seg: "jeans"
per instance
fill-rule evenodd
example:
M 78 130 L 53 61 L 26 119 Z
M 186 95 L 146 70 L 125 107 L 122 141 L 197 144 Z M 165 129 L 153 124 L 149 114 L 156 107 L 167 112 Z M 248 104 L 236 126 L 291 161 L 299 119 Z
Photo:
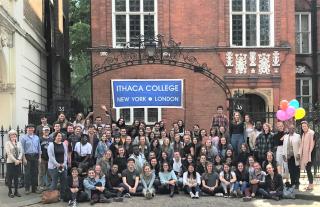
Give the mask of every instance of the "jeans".
M 59 172 L 58 168 L 54 168 L 56 169 L 49 169 L 49 171 L 52 181 L 51 180 L 50 190 L 56 190 L 57 188 L 58 178 L 60 182 L 60 191 L 61 195 L 64 195 L 65 190 L 66 186 L 67 178 L 67 170 L 65 167 L 64 171 L 60 172 Z
M 309 183 L 309 184 L 313 184 L 313 175 L 311 171 L 312 163 L 313 162 L 308 162 L 306 166 L 307 175 Z
M 225 194 L 228 194 L 234 190 L 234 183 L 230 183 L 230 185 L 226 185 L 225 183 L 221 182 L 221 185 L 223 189 Z
M 40 155 L 36 154 L 31 155 L 27 154 L 25 155 L 27 162 L 27 163 L 25 166 L 25 189 L 29 191 L 31 186 L 33 192 L 36 190 L 38 178 L 38 162 L 39 156 Z
M 195 193 L 193 194 L 198 193 L 200 192 L 200 188 L 199 185 L 195 186 L 196 187 L 192 187 L 190 188 L 189 186 L 185 185 L 184 188 L 185 192 L 189 194 L 191 193 L 189 192 Z
M 212 195 L 213 196 L 217 193 L 224 193 L 223 190 L 223 188 L 219 185 L 212 191 L 208 189 L 209 188 L 203 187 L 202 186 L 201 191 L 209 195 Z
M 295 160 L 294 156 L 293 156 L 288 159 L 288 167 L 290 176 L 291 184 L 292 185 L 294 185 L 299 186 L 300 182 L 299 183 L 300 173 L 300 167 L 298 166 L 296 166 Z
M 8 187 L 10 193 L 12 193 L 12 181 L 14 181 L 14 187 L 16 193 L 18 190 L 19 181 L 18 178 L 19 178 L 21 165 L 16 165 L 13 163 L 7 163 L 7 171 L 6 175 Z
M 244 181 L 243 181 L 241 185 L 240 182 L 237 181 L 234 185 L 234 191 L 237 191 L 239 188 L 241 192 L 244 193 L 246 189 L 247 189 L 249 185 L 248 186 L 248 182 Z
M 177 185 L 161 184 L 158 188 L 158 192 L 161 194 L 168 194 L 170 193 L 178 190 Z
M 241 144 L 245 143 L 244 137 L 243 134 L 232 134 L 231 137 L 231 144 L 235 153 L 235 155 L 238 155 L 239 153 L 239 149 L 240 151 Z

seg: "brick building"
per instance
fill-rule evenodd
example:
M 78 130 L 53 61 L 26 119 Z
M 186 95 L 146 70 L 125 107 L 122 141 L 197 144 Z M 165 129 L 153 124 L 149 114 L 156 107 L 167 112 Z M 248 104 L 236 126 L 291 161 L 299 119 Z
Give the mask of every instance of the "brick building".
M 245 110 L 256 111 L 263 111 L 278 105 L 281 99 L 291 99 L 295 97 L 295 40 L 294 3 L 290 0 L 199 0 L 195 1 L 149 0 L 93 0 L 91 4 L 92 59 L 93 81 L 93 106 L 95 112 L 101 112 L 100 105 L 105 103 L 110 109 L 112 105 L 110 80 L 115 79 L 184 79 L 184 109 L 133 108 L 112 110 L 116 118 L 124 116 L 127 122 L 131 124 L 134 119 L 142 119 L 151 124 L 157 120 L 164 120 L 168 125 L 179 119 L 184 120 L 188 128 L 197 123 L 204 128 L 209 128 L 214 114 L 218 105 L 228 106 L 228 100 L 235 91 L 239 89 L 244 92 L 249 101 Z M 123 57 L 123 46 L 130 46 L 125 50 L 126 54 L 137 51 L 132 42 L 136 41 L 136 35 L 147 35 L 148 31 L 154 35 L 162 34 L 166 45 L 160 56 L 169 56 L 168 61 L 151 61 L 145 60 L 139 61 L 135 55 Z M 177 47 L 180 55 L 177 59 L 175 53 L 171 49 Z M 131 41 L 131 46 L 125 43 Z M 181 42 L 181 45 L 174 43 Z

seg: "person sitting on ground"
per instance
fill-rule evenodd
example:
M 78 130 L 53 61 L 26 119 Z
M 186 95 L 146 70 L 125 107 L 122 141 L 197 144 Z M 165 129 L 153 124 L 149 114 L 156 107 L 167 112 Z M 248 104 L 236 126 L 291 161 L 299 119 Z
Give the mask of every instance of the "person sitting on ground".
M 265 172 L 261 170 L 261 167 L 259 162 L 255 162 L 253 165 L 254 169 L 253 173 L 249 171 L 249 176 L 250 188 L 247 188 L 245 192 L 245 196 L 243 199 L 243 201 L 249 201 L 256 196 L 256 194 L 258 191 L 258 189 L 264 187 L 266 174 Z M 251 195 L 250 193 L 251 191 Z
M 87 170 L 90 164 L 90 162 L 92 151 L 92 146 L 88 141 L 88 135 L 84 134 L 82 134 L 80 140 L 80 142 L 77 142 L 74 148 L 74 156 L 75 154 L 74 160 L 76 167 L 78 167 L 81 174 Z
M 237 166 L 237 170 L 235 171 L 237 179 L 237 180 L 234 187 L 234 194 L 238 196 L 238 197 L 242 197 L 244 195 L 245 191 L 249 186 L 249 174 L 247 169 L 245 168 L 243 163 L 241 162 L 239 162 Z
M 189 194 L 191 198 L 199 198 L 200 187 L 201 181 L 200 174 L 197 172 L 195 170 L 194 164 L 189 164 L 188 169 L 183 175 L 183 184 L 185 192 Z
M 161 184 L 158 189 L 159 193 L 164 194 L 170 193 L 170 197 L 173 197 L 175 192 L 176 189 L 177 191 L 177 185 L 176 187 L 177 182 L 177 178 L 173 170 L 170 169 L 170 166 L 168 162 L 163 162 L 161 171 L 159 172 L 160 182 Z
M 123 197 L 124 191 L 125 189 L 119 185 L 122 183 L 122 179 L 121 175 L 118 170 L 119 169 L 117 164 L 113 164 L 111 169 L 109 173 L 107 174 L 106 179 L 106 183 L 105 196 L 108 198 L 114 198 L 114 201 L 118 202 L 122 202 L 123 200 L 122 195 Z
M 143 171 L 141 175 L 140 176 L 141 182 L 143 187 L 143 191 L 142 191 L 145 198 L 150 199 L 154 197 L 155 195 L 155 189 L 153 185 L 155 180 L 155 175 L 151 170 L 150 165 L 147 163 L 145 163 L 143 167 Z
M 230 193 L 233 192 L 235 181 L 236 183 L 236 174 L 232 171 L 231 170 L 229 165 L 225 163 L 224 165 L 223 163 L 223 170 L 224 171 L 220 172 L 220 177 L 221 185 L 224 191 L 224 197 L 230 197 Z
M 206 164 L 207 160 L 206 159 L 206 155 L 202 155 L 201 154 L 200 159 L 196 166 L 196 170 L 201 176 L 206 170 Z
M 213 165 L 211 162 L 207 162 L 206 168 L 206 172 L 202 174 L 202 186 L 201 190 L 205 193 L 212 196 L 216 195 L 217 196 L 223 196 L 222 191 L 223 193 L 223 190 L 221 186 L 219 184 L 219 175 L 215 172 L 213 170 Z
M 178 186 L 182 186 L 182 177 L 183 173 L 182 168 L 183 167 L 182 164 L 182 159 L 180 155 L 180 153 L 181 152 L 178 151 L 174 152 L 174 156 L 172 164 L 172 168 L 174 172 L 177 177 Z
M 127 169 L 122 172 L 122 182 L 119 186 L 124 188 L 125 197 L 131 197 L 131 195 L 137 196 L 138 195 L 142 195 L 141 193 L 143 189 L 141 185 L 139 185 L 139 173 L 135 168 L 135 161 L 133 158 L 129 158 L 127 162 Z
M 270 151 L 268 152 L 267 152 L 266 156 L 266 160 L 263 161 L 262 166 L 262 170 L 266 172 L 266 166 L 270 164 L 272 165 L 275 170 L 275 173 L 277 173 L 277 161 L 275 159 L 274 154 Z
M 277 201 L 279 201 L 283 194 L 283 190 L 284 186 L 282 176 L 278 173 L 275 172 L 274 167 L 270 164 L 269 163 L 266 167 L 267 172 L 268 174 L 265 179 L 265 183 L 264 187 L 260 188 L 259 187 L 259 192 L 262 196 L 264 198 L 273 199 Z

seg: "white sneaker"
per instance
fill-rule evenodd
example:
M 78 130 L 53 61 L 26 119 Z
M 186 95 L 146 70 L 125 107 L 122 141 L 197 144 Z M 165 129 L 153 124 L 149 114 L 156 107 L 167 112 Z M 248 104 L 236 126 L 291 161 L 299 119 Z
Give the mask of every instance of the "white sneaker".
M 199 192 L 196 192 L 195 197 L 196 198 L 198 199 L 199 197 Z
M 195 194 L 194 196 L 193 192 L 190 192 L 190 194 L 191 198 L 195 198 Z
M 216 193 L 215 196 L 219 197 L 223 197 L 224 196 L 223 193 Z

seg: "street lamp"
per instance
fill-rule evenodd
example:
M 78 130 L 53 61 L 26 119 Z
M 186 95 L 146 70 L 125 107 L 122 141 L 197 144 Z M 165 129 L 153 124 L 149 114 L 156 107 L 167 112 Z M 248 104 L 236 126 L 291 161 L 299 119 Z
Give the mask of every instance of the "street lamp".
M 156 45 L 157 47 L 156 43 L 151 40 L 145 43 L 145 49 L 148 56 L 148 58 L 154 58 L 154 57 L 156 53 Z

